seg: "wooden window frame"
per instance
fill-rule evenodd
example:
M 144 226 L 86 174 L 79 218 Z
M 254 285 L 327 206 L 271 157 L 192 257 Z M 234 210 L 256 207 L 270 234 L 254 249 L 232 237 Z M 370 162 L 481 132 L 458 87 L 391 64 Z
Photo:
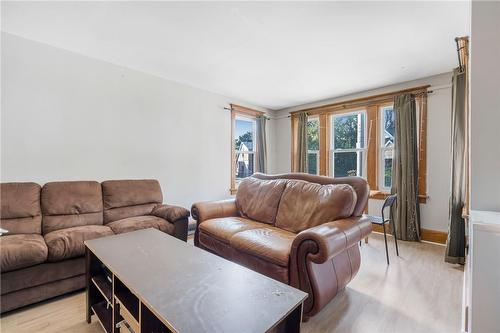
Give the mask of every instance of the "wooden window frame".
M 264 116 L 266 113 L 259 111 L 238 105 L 234 104 L 230 104 L 231 116 L 231 159 L 231 171 L 230 194 L 232 195 L 236 194 L 237 190 L 236 173 L 235 167 L 236 159 L 236 155 L 234 139 L 235 131 L 235 121 L 237 116 L 255 119 L 260 116 Z M 257 153 L 258 148 L 254 141 L 254 148 L 253 152 L 256 160 L 258 154 Z M 256 141 L 256 138 L 253 140 Z
M 405 93 L 413 93 L 419 106 L 419 176 L 418 180 L 419 194 L 419 202 L 425 203 L 427 198 L 426 184 L 427 172 L 427 90 L 431 85 L 426 85 L 417 87 L 361 98 L 339 102 L 291 112 L 291 159 L 292 172 L 296 171 L 296 138 L 297 114 L 305 112 L 310 116 L 318 116 L 320 120 L 320 170 L 319 174 L 327 176 L 329 174 L 330 152 L 330 134 L 331 128 L 330 116 L 347 113 L 364 109 L 366 113 L 367 147 L 367 161 L 366 178 L 370 187 L 370 198 L 383 200 L 391 193 L 379 190 L 380 167 L 380 134 L 381 128 L 380 121 L 380 109 L 385 106 L 392 104 L 395 96 Z

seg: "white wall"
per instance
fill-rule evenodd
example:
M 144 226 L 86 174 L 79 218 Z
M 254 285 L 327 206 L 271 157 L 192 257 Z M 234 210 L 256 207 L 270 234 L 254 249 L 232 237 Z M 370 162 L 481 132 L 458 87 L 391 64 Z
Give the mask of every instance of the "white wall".
M 471 37 L 471 93 L 471 209 L 500 211 L 500 78 L 500 2 L 472 1 Z
M 275 122 L 275 137 L 276 151 L 274 163 L 276 172 L 290 172 L 291 129 L 290 120 L 287 116 L 289 112 L 309 107 L 389 92 L 429 84 L 435 92 L 428 96 L 427 161 L 427 193 L 429 197 L 426 203 L 421 205 L 421 227 L 427 229 L 443 231 L 448 231 L 448 204 L 450 188 L 450 166 L 451 160 L 450 155 L 451 147 L 450 143 L 451 127 L 451 72 L 426 78 L 403 83 L 360 93 L 286 109 L 276 112 L 274 116 L 278 118 Z M 383 200 L 369 199 L 369 213 L 379 215 Z
M 195 201 L 229 197 L 230 179 L 230 113 L 222 108 L 238 101 L 229 98 L 175 83 L 147 74 L 114 65 L 8 34 L 2 33 L 1 181 L 33 181 L 41 183 L 58 180 L 97 180 L 129 178 L 156 178 L 160 180 L 166 202 L 189 207 Z M 272 120 L 269 124 L 268 134 L 273 132 Z M 271 134 L 268 139 L 269 145 L 274 146 Z

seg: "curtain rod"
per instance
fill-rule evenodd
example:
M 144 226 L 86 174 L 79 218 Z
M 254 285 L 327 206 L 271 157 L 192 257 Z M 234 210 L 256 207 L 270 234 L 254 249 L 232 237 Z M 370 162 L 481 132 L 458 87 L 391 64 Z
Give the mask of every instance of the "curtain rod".
M 427 88 L 428 90 L 415 94 L 417 96 L 433 94 L 436 91 L 434 90 L 439 90 L 446 89 L 451 87 L 451 85 L 445 85 L 435 86 L 430 89 L 431 88 L 430 84 Z M 289 114 L 285 116 L 271 117 L 267 115 L 265 115 L 266 119 L 269 120 L 275 120 L 282 119 L 291 118 L 291 115 Z M 229 107 L 224 107 L 225 110 L 231 111 L 231 108 Z
M 271 120 L 274 119 L 270 117 L 266 114 L 263 114 L 262 117 L 263 117 L 267 120 Z M 228 107 L 223 107 L 223 109 L 228 111 L 232 111 L 232 108 Z
M 345 100 L 337 102 L 329 103 L 312 107 L 304 108 L 300 110 L 290 112 L 291 114 L 295 114 L 305 112 L 314 114 L 318 114 L 324 111 L 332 111 L 332 109 L 345 109 L 353 107 L 358 107 L 364 104 L 372 104 L 376 101 L 379 102 L 388 101 L 394 98 L 394 96 L 399 95 L 405 93 L 418 93 L 423 91 L 427 91 L 430 85 L 419 86 L 390 92 L 382 93 L 375 95 L 368 96 Z M 342 98 L 346 98 L 345 96 Z
M 440 90 L 444 89 L 449 88 L 452 86 L 450 85 L 446 85 L 436 86 L 431 89 L 430 90 L 431 87 L 430 84 L 427 88 L 428 90 L 413 94 L 414 96 L 419 97 L 425 95 L 435 94 L 435 90 Z M 293 115 L 289 114 L 288 116 L 284 117 L 277 117 L 274 119 L 280 119 L 289 118 Z M 308 115 L 310 114 L 306 111 L 303 112 L 307 113 Z M 297 111 L 293 111 L 296 115 Z M 320 107 L 322 106 L 317 106 Z

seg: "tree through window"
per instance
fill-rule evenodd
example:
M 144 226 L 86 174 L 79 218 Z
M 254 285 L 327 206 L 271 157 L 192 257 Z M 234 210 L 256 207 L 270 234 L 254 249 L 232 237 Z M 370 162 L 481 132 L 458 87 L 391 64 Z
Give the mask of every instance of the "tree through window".
M 366 136 L 365 132 L 366 126 L 366 114 L 364 110 L 331 116 L 332 129 L 331 138 L 331 156 L 332 160 L 330 164 L 331 168 L 331 173 L 334 177 L 357 176 L 365 176 Z
M 307 125 L 307 134 L 308 156 L 308 174 L 319 174 L 319 117 L 309 118 Z

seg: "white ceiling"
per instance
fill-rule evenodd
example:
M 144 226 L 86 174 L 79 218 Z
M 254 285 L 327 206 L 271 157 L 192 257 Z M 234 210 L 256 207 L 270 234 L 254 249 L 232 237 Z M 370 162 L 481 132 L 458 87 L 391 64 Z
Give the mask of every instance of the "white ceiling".
M 454 37 L 469 34 L 469 2 L 226 2 L 136 2 L 2 2 L 2 30 L 30 39 L 231 97 L 247 101 L 263 107 L 278 109 L 428 76 L 449 71 L 457 65 Z

